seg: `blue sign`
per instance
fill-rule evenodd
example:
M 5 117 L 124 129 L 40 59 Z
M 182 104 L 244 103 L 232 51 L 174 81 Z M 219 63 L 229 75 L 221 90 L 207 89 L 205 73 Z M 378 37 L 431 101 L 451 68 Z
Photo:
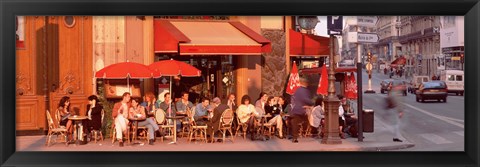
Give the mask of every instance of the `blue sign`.
M 342 34 L 343 24 L 343 16 L 327 16 L 327 31 L 329 35 L 340 35 Z

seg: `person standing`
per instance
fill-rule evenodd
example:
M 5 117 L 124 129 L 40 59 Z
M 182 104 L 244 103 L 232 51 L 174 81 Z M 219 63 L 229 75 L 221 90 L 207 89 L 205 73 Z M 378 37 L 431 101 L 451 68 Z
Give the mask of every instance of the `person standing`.
M 387 99 L 387 112 L 394 118 L 394 122 L 392 123 L 394 136 L 393 139 L 394 142 L 404 142 L 399 138 L 401 138 L 400 129 L 401 123 L 401 119 L 403 116 L 403 105 L 402 107 L 403 101 L 402 92 L 400 86 L 401 85 L 393 85 L 392 91 L 389 91 L 389 93 Z
M 306 107 L 309 107 L 313 105 L 311 98 L 311 94 L 307 88 L 308 84 L 308 82 L 306 78 L 302 77 L 301 79 L 300 77 L 300 86 L 295 92 L 291 98 L 292 109 L 290 112 L 291 126 L 291 131 L 293 136 L 292 141 L 294 143 L 298 143 L 299 130 L 300 126 L 299 124 L 302 123 L 304 128 L 307 127 L 307 120 Z
M 119 146 L 122 147 L 124 146 L 123 137 L 123 132 L 127 131 L 127 126 L 129 122 L 127 118 L 128 118 L 129 107 L 130 108 L 131 107 L 130 102 L 131 96 L 129 92 L 125 92 L 122 96 L 122 101 L 115 103 L 113 108 L 112 111 L 112 117 L 114 118 L 114 122 L 116 134 L 116 137 L 119 142 Z

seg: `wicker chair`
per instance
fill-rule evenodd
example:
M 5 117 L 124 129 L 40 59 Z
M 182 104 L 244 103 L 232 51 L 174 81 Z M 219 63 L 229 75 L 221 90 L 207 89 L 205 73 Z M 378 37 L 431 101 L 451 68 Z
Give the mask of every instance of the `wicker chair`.
M 55 143 L 59 135 L 63 137 L 63 143 L 64 141 L 66 145 L 68 145 L 67 136 L 68 132 L 66 128 L 63 126 L 61 127 L 58 125 L 59 124 L 54 122 L 49 111 L 47 110 L 46 109 L 46 113 L 48 125 L 48 131 L 46 139 L 46 146 L 50 146 L 51 138 L 54 135 L 56 135 Z
M 219 129 L 222 134 L 222 143 L 226 142 L 225 141 L 227 131 L 228 132 L 230 133 L 231 141 L 234 142 L 234 136 L 232 132 L 233 113 L 234 112 L 230 109 L 228 109 L 223 112 L 221 117 L 220 120 L 219 125 Z M 213 132 L 213 136 L 215 136 L 214 134 Z
M 195 139 L 195 141 L 200 140 L 200 141 L 202 140 L 206 142 L 207 142 L 207 125 L 198 125 L 194 118 L 195 113 L 195 109 L 192 109 L 191 113 L 189 114 L 188 115 L 188 119 L 190 122 L 190 128 L 188 141 L 190 142 L 193 139 Z
M 114 119 L 111 127 L 112 134 L 111 132 L 112 136 L 111 134 L 112 140 L 112 144 L 115 143 L 116 139 L 115 121 Z M 130 125 L 127 125 L 126 133 L 124 133 L 124 139 L 125 137 L 127 141 L 130 145 Z
M 240 129 L 241 129 L 243 133 L 243 137 L 245 139 L 246 139 L 246 135 L 248 127 L 248 125 L 245 121 L 245 123 L 241 123 L 240 118 L 237 116 L 236 122 L 237 120 L 237 126 L 235 134 L 239 136 L 241 136 L 242 134 L 238 133 Z
M 157 123 L 160 127 L 158 127 L 162 129 L 162 131 L 163 133 L 166 128 L 168 136 L 173 137 L 172 132 L 173 134 L 174 127 L 175 125 L 169 124 L 166 118 L 166 112 L 161 109 L 157 109 L 155 112 L 155 119 Z M 164 138 L 165 136 L 163 137 L 161 137 L 162 143 Z

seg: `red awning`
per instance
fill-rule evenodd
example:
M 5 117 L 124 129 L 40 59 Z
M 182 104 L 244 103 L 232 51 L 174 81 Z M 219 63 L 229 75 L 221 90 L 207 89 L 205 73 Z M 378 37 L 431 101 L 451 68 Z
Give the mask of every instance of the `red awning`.
M 405 65 L 406 63 L 406 58 L 402 56 L 403 57 L 400 57 L 394 60 L 391 64 L 392 65 Z
M 176 53 L 180 55 L 260 55 L 262 53 L 271 51 L 271 45 L 269 40 L 239 22 L 200 21 L 178 20 L 154 20 L 155 39 L 154 44 L 155 53 Z
M 327 56 L 330 54 L 329 45 L 329 38 L 327 37 L 323 37 L 307 34 L 300 33 L 290 29 L 290 36 L 289 40 L 290 44 L 290 56 L 323 56 L 321 57 Z
M 305 74 L 320 74 L 323 67 L 317 67 L 315 68 L 309 68 L 300 70 L 300 73 Z M 357 68 L 355 67 L 336 67 L 335 71 L 336 73 L 343 72 L 356 72 L 357 70 Z

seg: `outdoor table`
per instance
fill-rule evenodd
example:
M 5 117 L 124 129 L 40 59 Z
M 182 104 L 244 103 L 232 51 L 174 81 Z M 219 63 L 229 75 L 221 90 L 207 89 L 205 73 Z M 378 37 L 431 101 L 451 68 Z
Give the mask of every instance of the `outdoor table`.
M 177 130 L 176 128 L 177 126 L 176 120 L 178 119 L 182 119 L 186 117 L 184 116 L 168 116 L 165 118 L 170 119 L 174 120 L 173 121 L 174 126 L 172 127 L 174 127 L 173 130 L 174 128 L 173 133 L 173 140 L 171 144 L 176 144 Z
M 82 116 L 74 115 L 67 118 L 69 119 L 73 121 L 74 121 L 74 139 L 76 144 L 79 145 L 81 140 L 83 140 L 82 130 L 84 129 L 78 127 L 84 127 L 81 124 L 83 120 L 88 119 L 88 116 Z
M 142 143 L 137 143 L 136 141 L 137 137 L 138 123 L 139 121 L 143 121 L 147 119 L 143 117 L 135 117 L 133 118 L 128 118 L 128 120 L 132 122 L 133 140 L 132 145 L 135 144 L 140 144 Z
M 266 115 L 261 115 L 261 121 L 260 119 L 261 125 L 262 126 L 258 129 L 260 129 L 260 133 L 257 134 L 257 138 L 260 139 L 261 137 L 262 141 L 265 141 L 267 138 L 265 137 L 264 128 L 264 123 L 265 123 L 267 118 L 271 117 L 273 116 L 268 114 Z M 271 137 L 267 137 L 269 138 Z

